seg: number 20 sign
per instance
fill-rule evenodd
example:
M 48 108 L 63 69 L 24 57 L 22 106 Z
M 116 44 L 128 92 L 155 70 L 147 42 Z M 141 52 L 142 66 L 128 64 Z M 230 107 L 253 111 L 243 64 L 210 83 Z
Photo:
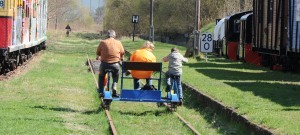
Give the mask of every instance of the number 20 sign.
M 208 52 L 212 52 L 213 44 L 213 35 L 210 33 L 201 33 L 201 52 L 208 53 Z

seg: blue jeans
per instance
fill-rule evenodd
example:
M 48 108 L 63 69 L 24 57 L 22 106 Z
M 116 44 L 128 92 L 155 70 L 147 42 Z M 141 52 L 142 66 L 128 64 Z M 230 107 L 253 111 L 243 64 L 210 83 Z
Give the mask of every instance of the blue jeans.
M 174 89 L 175 86 L 177 86 L 178 90 L 178 95 L 180 99 L 183 99 L 182 87 L 181 82 L 181 75 L 170 75 L 167 71 L 166 75 L 166 79 L 167 85 L 170 85 L 172 90 L 173 89 Z M 172 83 L 176 82 L 177 83 L 173 84 Z
M 140 88 L 140 79 L 138 79 L 134 78 L 133 81 L 134 85 L 134 89 L 136 89 Z M 152 85 L 152 80 L 150 79 L 146 79 L 146 84 Z
M 118 63 L 109 63 L 101 62 L 100 67 L 100 71 L 99 75 L 98 84 L 99 90 L 98 88 L 98 93 L 103 93 L 104 87 L 104 78 L 106 73 L 105 72 L 106 69 L 111 69 L 112 71 L 112 75 L 113 83 L 112 81 L 111 86 L 113 90 L 113 85 L 114 83 L 118 83 L 119 75 L 120 64 Z

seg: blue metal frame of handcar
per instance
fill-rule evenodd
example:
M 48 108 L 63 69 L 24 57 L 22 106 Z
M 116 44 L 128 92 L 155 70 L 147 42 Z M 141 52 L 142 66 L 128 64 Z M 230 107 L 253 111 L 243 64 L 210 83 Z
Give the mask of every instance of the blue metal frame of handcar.
M 164 103 L 162 102 L 171 103 L 177 103 L 179 102 L 179 98 L 177 94 L 178 90 L 177 89 L 175 93 L 170 92 L 172 91 L 167 92 L 167 97 L 165 98 L 162 97 L 161 84 L 162 67 L 162 63 L 157 62 L 153 63 L 145 62 L 123 62 L 122 65 L 121 86 L 121 88 L 120 97 L 112 97 L 112 90 L 108 91 L 104 90 L 104 95 L 103 99 L 107 101 L 122 101 L 143 102 L 149 102 Z M 124 74 L 125 74 L 127 70 L 134 70 L 151 71 L 155 71 L 159 72 L 159 77 L 155 78 L 151 78 L 149 79 L 156 80 L 157 80 L 158 84 L 158 90 L 141 90 L 127 89 L 123 89 L 123 80 L 126 79 L 135 79 L 132 77 L 125 77 Z

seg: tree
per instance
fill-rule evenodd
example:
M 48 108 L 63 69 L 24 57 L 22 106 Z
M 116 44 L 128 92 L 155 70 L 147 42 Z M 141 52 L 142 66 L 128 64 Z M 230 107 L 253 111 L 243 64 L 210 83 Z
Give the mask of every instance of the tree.
M 49 27 L 52 28 L 57 28 L 65 30 L 64 29 L 65 25 L 68 24 L 72 24 L 73 28 L 82 28 L 87 29 L 92 28 L 93 25 L 95 25 L 93 17 L 89 14 L 89 10 L 86 8 L 80 5 L 80 0 L 49 0 L 48 3 L 48 17 Z
M 195 0 L 154 0 L 154 31 L 159 34 L 165 36 L 188 33 L 192 32 L 194 27 L 195 13 Z M 127 35 L 129 33 L 133 30 L 131 20 L 132 15 L 139 15 L 140 19 L 138 26 L 138 31 L 144 35 L 148 35 L 149 29 L 149 16 L 150 6 L 149 0 L 110 0 L 106 1 L 104 25 L 104 29 L 112 28 L 117 30 L 121 34 Z M 248 10 L 252 8 L 252 0 L 207 0 L 205 1 L 201 1 L 201 26 L 205 25 L 211 22 L 213 22 L 218 18 L 222 18 L 228 15 L 239 12 L 241 4 L 244 10 Z

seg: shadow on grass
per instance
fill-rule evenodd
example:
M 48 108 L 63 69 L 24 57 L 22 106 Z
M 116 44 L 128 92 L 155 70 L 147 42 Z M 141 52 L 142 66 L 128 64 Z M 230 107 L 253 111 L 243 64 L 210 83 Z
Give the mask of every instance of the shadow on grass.
M 54 118 L 45 119 L 35 118 L 37 119 L 31 118 L 17 118 L 14 120 L 22 120 L 31 121 L 35 121 L 39 122 L 42 121 L 56 123 L 67 123 L 67 122 L 63 120 L 53 119 Z
M 212 128 L 217 129 L 220 134 L 228 135 L 237 134 L 241 134 L 246 135 L 251 134 L 250 132 L 238 123 L 237 123 L 233 120 L 227 118 L 226 116 L 219 112 L 217 112 L 213 109 L 209 107 L 205 106 L 198 102 L 198 98 L 200 98 L 195 94 L 194 94 L 190 91 L 185 91 L 184 94 L 184 102 L 183 104 L 186 108 L 193 109 L 201 115 L 211 126 L 210 128 Z
M 60 107 L 52 108 L 54 107 L 49 108 L 45 106 L 33 106 L 35 107 L 30 107 L 33 108 L 47 110 L 57 111 L 62 112 L 74 112 L 88 115 L 95 114 L 97 114 L 101 112 L 102 110 L 103 112 L 103 108 L 99 107 L 97 110 L 93 110 L 85 111 L 84 112 L 76 110 L 69 108 L 64 108 Z
M 259 68 L 253 65 L 248 64 L 244 64 L 240 62 L 234 62 L 227 59 L 220 58 L 216 58 L 214 59 L 208 61 L 208 62 L 192 63 L 188 63 L 184 64 L 184 65 L 194 68 L 208 67 L 223 68 L 245 68 L 252 69 L 252 70 L 256 67 L 257 70 Z M 202 61 L 204 60 L 199 60 Z M 261 68 L 260 69 L 261 71 Z
M 195 68 L 196 71 L 206 76 L 216 80 L 220 80 L 225 81 L 225 83 L 229 85 L 237 88 L 241 91 L 253 92 L 257 96 L 268 99 L 279 104 L 287 107 L 292 106 L 300 106 L 300 102 L 299 98 L 300 92 L 300 85 L 294 83 L 299 83 L 300 76 L 293 74 L 267 70 L 261 69 L 261 67 L 257 67 L 249 64 L 240 64 L 232 62 L 232 65 L 229 61 L 229 64 L 215 63 L 195 63 L 187 64 L 187 66 Z M 229 60 L 223 59 L 214 59 L 218 62 L 228 61 Z M 263 72 L 254 72 L 258 69 Z M 232 81 L 240 81 L 238 82 L 230 82 Z M 246 72 L 245 70 L 251 70 Z M 264 82 L 268 80 L 270 82 Z M 242 82 L 247 81 L 249 82 Z
M 196 71 L 205 75 L 211 78 L 219 80 L 238 81 L 248 80 L 263 81 L 276 81 L 295 82 L 299 82 L 300 77 L 292 77 L 284 76 L 284 74 L 279 74 L 272 72 L 254 73 L 248 72 L 234 71 L 230 70 L 214 69 L 196 69 Z
M 283 106 L 289 107 L 292 106 L 296 106 L 300 107 L 300 102 L 299 98 L 300 92 L 300 87 L 299 85 L 271 83 L 257 82 L 226 82 L 226 84 L 228 84 L 241 90 L 242 91 L 252 92 L 255 95 L 264 98 L 266 98 Z
M 105 34 L 101 35 L 100 33 L 76 33 L 76 37 L 80 37 L 79 38 L 91 40 L 96 39 L 105 39 L 106 34 L 105 36 Z
M 300 111 L 300 108 L 283 108 L 285 109 L 281 109 L 284 111 Z
M 167 114 L 171 112 L 167 110 L 167 109 L 165 110 L 160 110 L 146 111 L 138 113 L 139 112 L 131 111 L 120 111 L 118 112 L 122 115 L 139 116 L 143 116 L 150 115 L 161 116 L 163 114 Z

